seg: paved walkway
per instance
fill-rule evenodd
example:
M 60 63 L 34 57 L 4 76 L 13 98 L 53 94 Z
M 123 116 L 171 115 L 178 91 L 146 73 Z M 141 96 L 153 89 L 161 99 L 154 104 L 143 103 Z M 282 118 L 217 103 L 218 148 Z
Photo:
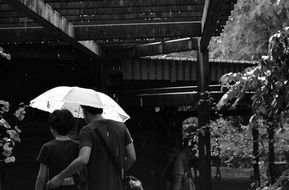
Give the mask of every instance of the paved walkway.
M 226 177 L 219 180 L 213 179 L 212 180 L 212 190 L 248 190 L 248 186 L 249 187 L 251 182 L 249 178 L 247 177 L 234 177 L 228 178 L 230 177 Z

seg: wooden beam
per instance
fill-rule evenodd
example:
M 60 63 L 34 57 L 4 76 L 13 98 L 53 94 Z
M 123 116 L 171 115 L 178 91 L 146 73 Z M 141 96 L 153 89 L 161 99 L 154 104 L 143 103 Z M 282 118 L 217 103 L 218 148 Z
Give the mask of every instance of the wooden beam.
M 163 6 L 172 5 L 200 5 L 204 4 L 202 0 L 193 0 L 195 1 L 189 0 L 169 0 L 171 1 L 165 0 L 136 0 L 132 1 L 128 0 L 120 0 L 100 1 L 81 1 L 68 2 L 66 1 L 62 2 L 56 1 L 52 0 L 54 1 L 45 1 L 54 8 L 57 9 L 61 9 L 76 8 L 78 9 L 90 7 L 100 8 L 105 7 L 115 8 L 120 7 L 140 7 L 147 6 L 145 7 L 154 6 L 160 6 L 165 5 Z
M 203 5 L 168 5 L 164 6 L 154 6 L 130 7 L 113 7 L 115 8 L 107 7 L 102 8 L 100 7 L 90 7 L 90 6 L 83 8 L 72 8 L 60 9 L 56 9 L 60 14 L 66 18 L 68 18 L 65 16 L 78 16 L 82 15 L 86 16 L 109 15 L 112 17 L 115 17 L 115 15 L 132 14 L 141 14 L 150 16 L 154 15 L 150 13 L 154 13 L 156 14 L 161 13 L 170 13 L 172 14 L 182 12 L 202 13 L 203 9 Z M 9 18 L 13 17 L 26 16 L 20 13 L 19 13 L 12 9 L 5 10 L 4 11 L 2 6 L 1 8 L 0 17 L 9 17 Z
M 207 48 L 212 37 L 216 29 L 217 24 L 219 19 L 224 5 L 225 5 L 226 1 L 227 0 L 206 0 L 203 12 L 202 21 L 202 35 L 200 47 L 201 49 L 205 49 Z
M 98 40 L 115 39 L 119 40 L 126 39 L 162 38 L 173 38 L 171 37 L 180 38 L 184 38 L 193 36 L 199 37 L 201 34 L 201 23 L 193 21 L 179 21 L 175 22 L 161 22 L 145 23 L 141 22 L 137 23 L 110 24 L 97 24 L 75 25 L 75 29 L 76 39 L 83 40 L 91 39 Z
M 132 23 L 136 23 L 140 22 L 144 23 L 165 22 L 174 22 L 195 21 L 199 21 L 201 18 L 201 14 L 197 13 L 197 14 L 189 12 L 185 12 L 181 13 L 163 13 L 152 16 L 146 16 L 140 13 L 138 14 L 124 14 L 115 16 L 109 15 L 105 15 L 79 16 L 65 16 L 65 18 L 69 20 L 69 22 L 73 24 L 73 25 L 94 24 L 115 24 Z M 24 25 L 29 26 L 34 23 L 34 20 L 30 19 L 26 17 L 0 17 L 0 25 L 13 24 L 19 25 L 20 22 Z
M 62 40 L 63 42 L 63 38 L 60 36 L 54 31 L 49 31 L 40 26 L 30 27 L 12 27 L 9 26 L 0 28 L 0 34 L 1 32 L 0 38 L 0 42 L 3 43 L 13 43 L 22 42 L 27 43 L 47 41 L 55 41 Z
M 201 35 L 201 23 L 188 21 L 189 22 L 170 22 L 138 23 L 114 24 L 106 24 L 78 25 L 74 25 L 75 39 L 79 41 L 91 40 L 100 41 L 112 41 L 116 42 L 124 40 L 133 40 L 142 42 L 146 40 L 162 39 L 163 40 L 179 38 L 185 38 L 193 36 L 200 37 Z M 19 42 L 28 41 L 26 42 L 35 41 L 50 41 L 57 40 L 61 39 L 59 35 L 53 36 L 49 34 L 45 37 L 46 32 L 42 27 L 38 26 L 31 27 L 27 26 L 21 27 L 10 27 L 0 28 L 1 35 L 0 36 L 0 42 Z M 4 34 L 11 34 L 5 37 Z M 41 39 L 37 36 L 43 36 Z
M 98 43 L 113 43 L 117 44 L 121 42 L 129 41 L 140 44 L 141 43 L 147 43 L 147 42 L 164 40 L 180 38 L 185 38 L 189 36 L 200 36 L 201 34 L 200 23 L 189 23 L 181 24 L 178 22 L 176 23 L 162 23 L 144 24 L 112 25 L 98 25 L 76 26 L 75 34 L 75 39 L 82 41 L 89 40 L 94 40 Z M 49 33 L 43 27 L 39 26 L 29 27 L 30 26 L 22 27 L 10 27 L 0 28 L 0 42 L 8 42 L 12 43 L 17 42 L 29 42 L 53 41 L 64 40 L 53 31 Z
M 101 55 L 100 49 L 96 44 L 92 45 L 90 41 L 88 46 L 84 43 L 79 43 L 75 38 L 74 30 L 73 25 L 69 22 L 55 10 L 42 0 L 5 0 L 5 2 L 18 10 L 23 11 L 26 15 L 34 20 L 42 26 L 50 29 L 55 32 L 63 38 L 71 43 L 75 47 L 80 50 L 88 54 L 94 58 L 99 58 Z
M 36 44 L 18 44 L 0 45 L 1 46 L 11 54 L 13 55 L 12 59 L 32 59 L 43 60 L 60 61 L 58 60 L 65 61 L 70 61 L 89 62 L 89 58 L 86 55 L 74 48 L 69 44 L 58 44 L 58 45 L 54 43 L 38 43 Z
M 195 38 L 186 38 L 184 39 L 171 40 L 169 41 L 159 42 L 141 45 L 135 47 L 132 51 L 130 55 L 131 56 L 138 57 L 145 56 L 162 54 L 166 54 L 176 52 L 192 50 L 197 50 L 198 44 L 198 40 Z

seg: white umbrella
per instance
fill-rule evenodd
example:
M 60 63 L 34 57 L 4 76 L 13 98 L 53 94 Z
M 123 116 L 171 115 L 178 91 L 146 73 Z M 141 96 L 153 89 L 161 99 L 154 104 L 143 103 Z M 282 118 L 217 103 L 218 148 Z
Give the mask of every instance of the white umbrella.
M 47 91 L 30 101 L 30 106 L 44 111 L 50 112 L 50 113 L 57 109 L 67 109 L 71 111 L 74 117 L 83 118 L 82 108 L 81 110 L 79 105 L 84 105 L 103 109 L 103 117 L 105 118 L 123 122 L 130 118 L 128 114 L 126 114 L 124 110 L 111 98 L 107 95 L 103 93 L 95 91 L 91 89 L 76 87 L 60 86 Z

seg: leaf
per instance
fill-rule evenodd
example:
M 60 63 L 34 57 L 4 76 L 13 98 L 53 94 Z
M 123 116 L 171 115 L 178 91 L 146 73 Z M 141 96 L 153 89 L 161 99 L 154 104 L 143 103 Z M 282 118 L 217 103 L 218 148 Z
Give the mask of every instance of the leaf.
M 219 101 L 216 106 L 219 111 L 227 102 L 228 100 L 228 93 L 225 93 Z

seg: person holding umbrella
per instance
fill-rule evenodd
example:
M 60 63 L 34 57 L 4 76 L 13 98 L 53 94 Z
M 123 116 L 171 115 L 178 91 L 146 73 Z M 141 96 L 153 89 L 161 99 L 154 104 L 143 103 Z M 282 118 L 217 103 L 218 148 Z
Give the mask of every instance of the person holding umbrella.
M 47 188 L 51 189 L 59 187 L 63 182 L 64 179 L 72 175 L 85 166 L 87 166 L 87 184 L 88 190 L 92 190 L 96 189 L 101 190 L 122 190 L 122 180 L 125 173 L 133 164 L 136 160 L 136 156 L 132 138 L 127 128 L 124 123 L 108 119 L 104 119 L 102 116 L 103 109 L 89 106 L 81 105 L 84 118 L 88 124 L 81 129 L 79 135 L 79 155 L 71 164 L 50 180 L 47 184 Z M 106 150 L 103 143 L 100 140 L 103 139 L 115 157 L 121 169 L 120 171 L 113 162 L 113 160 Z M 98 134 L 102 136 L 100 138 Z

